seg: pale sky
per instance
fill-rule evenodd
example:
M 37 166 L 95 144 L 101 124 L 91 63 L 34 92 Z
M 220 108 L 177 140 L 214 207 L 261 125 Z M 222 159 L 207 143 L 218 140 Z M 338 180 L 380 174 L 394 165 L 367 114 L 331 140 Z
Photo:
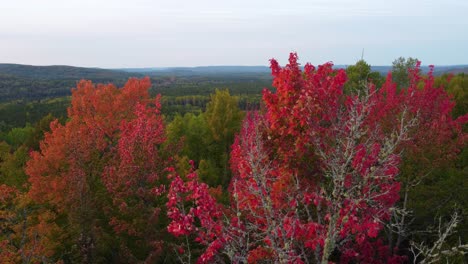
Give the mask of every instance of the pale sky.
M 110 68 L 125 67 L 154 67 L 220 65 L 268 65 L 268 59 L 275 58 L 284 64 L 290 51 L 296 51 L 302 63 L 309 62 L 317 64 L 332 60 L 335 64 L 353 64 L 359 59 L 364 48 L 364 59 L 372 65 L 390 65 L 398 56 L 419 58 L 425 64 L 445 65 L 450 64 L 468 64 L 468 0 L 462 0 L 303 0 L 93 0 L 0 0 L 0 63 L 15 63 L 39 65 L 68 65 Z

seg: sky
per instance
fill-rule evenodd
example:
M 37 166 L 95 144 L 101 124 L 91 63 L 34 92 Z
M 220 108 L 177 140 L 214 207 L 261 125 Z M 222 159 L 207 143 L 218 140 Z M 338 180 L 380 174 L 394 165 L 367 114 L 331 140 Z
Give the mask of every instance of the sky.
M 392 61 L 400 56 L 418 58 L 422 63 L 439 65 L 468 64 L 468 0 L 361 0 L 144 0 L 0 0 L 0 63 L 13 63 L 39 65 L 68 65 L 105 68 L 194 66 L 217 65 L 268 65 L 271 58 L 279 59 L 280 64 L 284 64 L 290 52 L 297 52 L 302 63 L 320 64 L 328 61 L 346 65 L 353 64 L 362 57 L 371 65 L 391 65 Z

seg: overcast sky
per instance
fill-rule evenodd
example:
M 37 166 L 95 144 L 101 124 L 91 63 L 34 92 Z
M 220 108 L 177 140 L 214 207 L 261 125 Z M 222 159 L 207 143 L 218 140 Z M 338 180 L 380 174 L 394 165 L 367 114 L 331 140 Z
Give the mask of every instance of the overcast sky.
M 468 64 L 468 0 L 385 0 L 164 0 L 0 0 L 0 63 L 15 63 L 39 65 L 67 65 L 101 67 L 156 67 L 212 65 L 267 65 L 270 58 L 277 58 L 283 65 L 290 51 L 297 51 L 302 63 L 309 62 L 315 64 L 332 61 L 336 64 L 353 64 L 359 59 L 364 48 L 364 59 L 372 65 L 388 65 L 399 56 L 419 58 L 425 64 Z

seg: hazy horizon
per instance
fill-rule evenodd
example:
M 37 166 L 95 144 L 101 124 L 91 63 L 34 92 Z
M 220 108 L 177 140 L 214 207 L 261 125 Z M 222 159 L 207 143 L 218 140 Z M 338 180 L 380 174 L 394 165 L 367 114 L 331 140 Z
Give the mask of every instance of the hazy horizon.
M 153 70 L 159 70 L 163 71 L 167 69 L 168 70 L 180 68 L 190 68 L 219 67 L 219 68 L 226 67 L 263 67 L 268 68 L 270 67 L 269 63 L 268 65 L 205 65 L 183 66 L 176 66 L 161 67 L 157 66 L 129 67 L 109 67 L 87 66 L 83 66 L 68 64 L 42 64 L 44 65 L 36 64 L 29 64 L 6 62 L 0 62 L 0 65 L 10 64 L 13 65 L 34 66 L 45 67 L 51 67 L 56 66 L 60 67 L 62 66 L 69 67 L 88 68 L 92 69 L 113 70 L 133 70 L 131 69 L 140 70 L 146 70 L 144 69 Z M 468 63 L 464 64 L 426 64 L 422 63 L 421 67 L 426 68 L 424 67 L 435 66 L 436 71 L 438 67 L 467 67 Z M 349 64 L 337 64 L 332 62 L 334 66 L 341 67 L 345 67 L 356 64 L 355 63 Z M 385 65 L 374 65 L 370 64 L 371 67 L 392 67 L 392 63 Z M 300 65 L 304 66 L 308 61 L 300 60 Z M 283 61 L 280 61 L 280 65 L 283 65 L 287 63 L 287 59 Z M 314 65 L 318 65 L 321 63 L 312 63 Z
M 233 2 L 206 0 L 195 1 L 109 0 L 95 1 L 87 0 L 49 1 L 19 0 L 0 2 L 2 13 L 0 20 L 0 63 L 12 63 L 34 65 L 66 65 L 86 67 L 113 68 L 183 67 L 206 66 L 267 66 L 270 58 L 277 58 L 281 65 L 285 63 L 290 52 L 297 51 L 301 63 L 310 62 L 314 64 L 332 61 L 337 65 L 350 65 L 360 59 L 364 48 L 364 58 L 369 64 L 377 66 L 389 65 L 398 57 L 417 57 L 425 65 L 468 65 L 468 37 L 465 33 L 468 20 L 464 13 L 468 10 L 468 2 L 455 0 L 443 1 L 376 1 L 330 0 L 255 1 L 240 0 Z

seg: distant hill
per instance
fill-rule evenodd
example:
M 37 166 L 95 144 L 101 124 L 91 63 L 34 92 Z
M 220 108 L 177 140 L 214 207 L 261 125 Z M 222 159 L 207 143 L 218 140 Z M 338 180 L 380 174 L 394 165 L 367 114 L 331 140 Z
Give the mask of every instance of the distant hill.
M 202 75 L 225 74 L 232 74 L 265 73 L 269 74 L 271 71 L 269 67 L 265 66 L 208 66 L 186 67 L 156 67 L 134 68 L 120 68 L 112 69 L 92 68 L 68 66 L 64 65 L 43 66 L 39 66 L 16 64 L 4 64 L 0 63 L 0 75 L 10 75 L 38 79 L 77 79 L 103 80 L 126 79 L 133 77 L 142 77 L 149 74 L 152 75 L 156 74 L 167 75 Z M 447 73 L 468 73 L 468 65 L 455 65 L 439 66 L 435 65 L 435 72 L 437 75 Z M 371 66 L 372 70 L 382 74 L 386 74 L 391 70 L 391 66 Z M 422 72 L 428 72 L 429 66 L 421 66 Z M 348 65 L 335 65 L 335 68 L 346 68 Z
M 37 79 L 72 79 L 77 80 L 81 79 L 102 80 L 127 79 L 131 77 L 140 77 L 141 75 L 137 73 L 130 73 L 125 71 L 113 70 L 109 69 L 91 68 L 68 66 L 55 65 L 53 66 L 38 66 L 15 64 L 0 64 L 0 74 L 5 75 L 11 75 L 19 77 L 23 77 Z
M 258 93 L 262 88 L 271 86 L 271 72 L 268 66 L 202 66 L 198 67 L 136 68 L 107 69 L 66 66 L 38 66 L 15 64 L 0 64 L 0 102 L 16 100 L 37 100 L 71 95 L 70 89 L 76 86 L 76 82 L 82 79 L 87 79 L 95 82 L 106 83 L 111 82 L 119 86 L 123 85 L 129 77 L 151 76 L 153 84 L 152 92 L 167 95 L 200 94 L 206 94 L 211 92 L 216 88 L 233 88 L 239 93 L 247 94 Z M 435 66 L 435 75 L 449 73 L 468 73 L 468 65 L 454 65 L 450 66 Z M 391 66 L 372 66 L 372 70 L 385 75 L 391 70 Z M 335 68 L 346 68 L 346 65 L 335 65 Z M 423 65 L 422 72 L 427 72 L 429 68 Z
M 132 73 L 121 71 L 105 69 L 64 66 L 37 66 L 14 64 L 0 64 L 0 102 L 16 100 L 37 100 L 71 95 L 71 88 L 76 86 L 77 82 L 82 79 L 91 80 L 95 82 L 105 83 L 112 82 L 121 85 L 130 77 L 142 77 L 143 75 L 136 73 Z
M 153 83 L 152 92 L 167 95 L 209 94 L 216 88 L 234 88 L 238 93 L 249 94 L 253 93 L 259 94 L 261 90 L 271 84 L 270 68 L 262 66 L 217 66 L 195 67 L 149 68 L 104 69 L 67 66 L 38 66 L 14 64 L 0 64 L 0 102 L 23 100 L 30 101 L 71 95 L 71 88 L 76 87 L 76 83 L 83 78 L 98 83 L 106 83 L 111 82 L 119 86 L 123 85 L 128 78 L 150 76 Z

